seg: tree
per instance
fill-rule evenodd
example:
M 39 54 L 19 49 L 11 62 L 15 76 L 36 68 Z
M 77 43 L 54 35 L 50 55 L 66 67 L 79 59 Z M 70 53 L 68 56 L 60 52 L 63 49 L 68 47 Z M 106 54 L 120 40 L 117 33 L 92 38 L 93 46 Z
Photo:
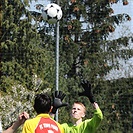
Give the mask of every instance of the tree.
M 60 75 L 66 77 L 66 84 L 63 85 L 64 79 L 60 78 L 61 80 L 61 90 L 62 88 L 68 93 L 69 97 L 68 99 L 71 105 L 74 99 L 75 101 L 78 96 L 76 95 L 78 91 L 80 91 L 81 86 L 79 86 L 81 78 L 88 79 L 92 83 L 93 87 L 95 93 L 99 102 L 103 102 L 102 97 L 105 97 L 104 100 L 108 102 L 108 97 L 110 94 L 110 100 L 108 104 L 103 106 L 107 107 L 111 105 L 111 100 L 114 100 L 114 97 L 111 97 L 110 88 L 113 92 L 114 90 L 112 85 L 111 89 L 110 87 L 110 83 L 107 84 L 104 82 L 103 87 L 99 88 L 99 84 L 106 80 L 105 77 L 112 69 L 119 69 L 119 60 L 121 59 L 126 60 L 130 59 L 133 55 L 133 49 L 127 49 L 132 41 L 132 36 L 124 36 L 117 39 L 108 40 L 108 36 L 115 33 L 115 28 L 124 22 L 128 21 L 131 19 L 129 15 L 124 13 L 122 14 L 113 15 L 113 10 L 110 1 L 100 0 L 87 1 L 81 0 L 71 0 L 71 2 L 63 1 L 60 4 L 63 10 L 63 18 L 60 24 L 60 33 L 62 41 L 60 44 L 60 56 L 61 54 L 60 62 L 60 66 L 61 70 Z M 106 126 L 106 131 L 110 132 L 116 132 L 114 131 L 120 132 L 129 131 L 129 126 L 120 128 L 123 122 L 122 119 L 119 123 L 116 128 L 116 126 L 112 124 L 112 129 L 110 125 Z M 113 114 L 113 117 L 108 114 L 105 119 L 109 119 L 109 115 L 112 120 L 112 123 L 117 123 L 119 119 L 113 119 L 116 118 L 116 114 Z M 116 81 L 112 81 L 115 86 L 119 88 Z M 118 113 L 121 109 L 122 104 L 118 106 Z M 123 93 L 126 93 L 126 89 L 125 91 L 122 87 Z M 130 91 L 131 91 L 131 88 L 125 87 Z M 101 107 L 105 112 L 108 111 Z M 128 121 L 125 125 L 129 125 Z M 101 132 L 103 132 L 103 128 L 101 128 Z M 114 96 L 115 92 L 111 94 Z M 125 96 L 127 95 L 123 95 L 123 100 Z M 120 80 L 125 84 L 127 83 Z M 66 120 L 69 121 L 70 117 Z M 101 97 L 99 97 L 96 95 L 100 95 Z M 131 99 L 127 101 L 130 102 Z M 84 98 L 82 101 L 84 102 Z M 100 130 L 97 131 L 100 132 Z
M 109 35 L 115 32 L 115 28 L 124 22 L 131 20 L 130 16 L 127 14 L 121 14 L 113 15 L 113 10 L 110 5 L 119 1 L 95 0 L 71 0 L 69 1 L 64 0 L 60 1 L 63 12 L 63 17 L 60 23 L 60 58 L 59 89 L 65 92 L 67 96 L 65 100 L 72 104 L 76 100 L 81 100 L 87 107 L 90 113 L 92 109 L 88 107 L 87 99 L 78 97 L 77 93 L 82 90 L 80 85 L 81 79 L 87 79 L 92 83 L 93 91 L 96 98 L 99 102 L 100 106 L 104 113 L 105 120 L 102 124 L 98 131 L 99 133 L 104 131 L 111 132 L 123 132 L 129 130 L 130 124 L 131 121 L 125 116 L 125 112 L 129 113 L 131 117 L 131 111 L 128 112 L 125 107 L 127 106 L 130 111 L 130 105 L 125 103 L 127 100 L 129 104 L 132 99 L 125 96 L 131 97 L 132 89 L 131 79 L 122 79 L 110 81 L 106 80 L 105 76 L 113 69 L 119 69 L 119 60 L 122 59 L 127 60 L 132 57 L 132 49 L 127 49 L 130 42 L 132 42 L 132 36 L 124 36 L 120 38 L 111 40 L 107 39 Z M 1 45 L 2 55 L 2 67 L 1 89 L 10 95 L 6 97 L 8 100 L 12 98 L 15 99 L 13 103 L 16 105 L 18 100 L 23 100 L 18 104 L 22 105 L 22 109 L 27 108 L 33 117 L 34 113 L 30 109 L 32 100 L 35 93 L 40 92 L 45 88 L 51 88 L 50 92 L 54 90 L 55 71 L 54 73 L 55 44 L 55 25 L 50 25 L 42 20 L 41 12 L 40 12 L 43 5 L 39 4 L 35 6 L 39 11 L 27 11 L 24 5 L 22 12 L 19 12 L 22 4 L 17 1 L 11 1 L 7 4 L 4 2 L 3 6 L 5 10 L 3 20 L 3 36 Z M 70 121 L 69 112 L 69 107 L 67 109 L 63 108 L 60 110 L 63 115 L 60 115 L 60 122 L 65 122 Z M 22 13 L 26 15 L 26 19 L 20 20 Z M 31 23 L 31 18 L 35 19 L 35 24 Z M 41 87 L 37 85 L 41 82 Z M 15 97 L 19 93 L 19 98 Z M 9 104 L 7 101 L 6 109 Z M 16 89 L 19 92 L 14 93 Z M 8 20 L 6 16 L 10 16 Z M 25 107 L 28 103 L 29 107 Z M 5 108 L 1 105 L 1 109 Z M 129 125 L 125 127 L 122 125 Z M 15 2 L 17 2 L 17 7 L 15 3 Z M 14 16 L 13 13 L 17 13 Z M 65 113 L 67 117 L 64 117 Z M 116 123 L 120 123 L 117 126 Z M 13 93 L 14 95 L 10 97 Z
M 11 121 L 16 120 L 16 116 L 25 109 L 29 110 L 33 110 L 32 106 L 32 102 L 35 94 L 46 90 L 45 89 L 49 88 L 51 89 L 55 79 L 50 77 L 54 77 L 54 55 L 53 51 L 51 51 L 46 47 L 51 47 L 52 44 L 47 44 L 44 40 L 48 39 L 47 36 L 41 39 L 40 34 L 38 34 L 37 25 L 32 23 L 33 16 L 31 14 L 27 9 L 28 3 L 30 1 L 10 0 L 2 0 L 0 5 L 2 5 L 1 10 L 2 8 L 1 14 L 2 18 L 1 37 L 0 36 L 1 42 L 0 50 L 1 52 L 1 61 L 0 59 L 1 66 L 0 73 L 1 71 L 0 88 L 1 97 L 0 95 L 1 103 L 0 110 L 2 118 L 3 129 L 7 127 Z

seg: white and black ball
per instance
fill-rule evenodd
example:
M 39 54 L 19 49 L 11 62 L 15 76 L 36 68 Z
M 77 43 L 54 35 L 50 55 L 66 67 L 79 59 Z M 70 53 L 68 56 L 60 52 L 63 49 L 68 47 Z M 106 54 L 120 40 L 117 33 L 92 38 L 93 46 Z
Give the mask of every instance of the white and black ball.
M 59 21 L 62 17 L 62 11 L 60 6 L 54 3 L 50 3 L 52 4 L 49 4 L 45 7 L 44 8 L 42 11 L 42 16 L 44 20 L 50 24 L 53 24 Z

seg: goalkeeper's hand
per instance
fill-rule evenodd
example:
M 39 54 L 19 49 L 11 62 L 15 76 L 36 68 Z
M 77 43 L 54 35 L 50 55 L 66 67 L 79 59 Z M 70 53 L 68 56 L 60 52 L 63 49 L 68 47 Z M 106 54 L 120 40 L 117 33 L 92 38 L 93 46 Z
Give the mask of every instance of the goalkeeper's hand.
M 58 108 L 63 107 L 68 105 L 68 103 L 62 103 L 62 101 L 66 95 L 61 91 L 54 91 L 56 92 L 52 93 L 53 103 L 53 107 L 51 113 L 55 114 Z
M 90 81 L 83 80 L 81 83 L 82 86 L 84 90 L 84 91 L 79 93 L 78 92 L 79 96 L 84 96 L 88 97 L 91 103 L 94 103 L 95 101 L 93 95 L 91 91 L 92 88 L 90 83 L 88 82 Z

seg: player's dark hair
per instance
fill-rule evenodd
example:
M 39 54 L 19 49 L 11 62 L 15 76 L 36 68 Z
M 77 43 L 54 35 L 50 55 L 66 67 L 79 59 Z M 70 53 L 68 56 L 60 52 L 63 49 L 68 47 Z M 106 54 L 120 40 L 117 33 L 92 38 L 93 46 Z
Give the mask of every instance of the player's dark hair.
M 37 113 L 38 114 L 45 113 L 49 113 L 49 112 L 51 108 L 51 100 L 50 96 L 46 93 L 42 94 L 38 94 L 35 96 L 34 107 L 34 108 Z

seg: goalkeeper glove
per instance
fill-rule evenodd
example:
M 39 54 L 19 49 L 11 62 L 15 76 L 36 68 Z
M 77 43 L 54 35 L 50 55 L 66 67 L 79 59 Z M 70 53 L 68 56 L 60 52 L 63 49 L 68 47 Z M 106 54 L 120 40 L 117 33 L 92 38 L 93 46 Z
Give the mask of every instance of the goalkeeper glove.
M 56 113 L 57 109 L 68 105 L 68 103 L 62 103 L 62 101 L 66 95 L 61 91 L 54 91 L 56 92 L 52 93 L 53 103 L 53 108 L 51 112 L 54 114 Z
M 92 88 L 90 83 L 88 82 L 90 81 L 83 80 L 81 83 L 82 86 L 84 90 L 83 92 L 79 93 L 79 96 L 84 96 L 88 97 L 91 103 L 94 103 L 95 101 L 93 95 L 91 91 Z

